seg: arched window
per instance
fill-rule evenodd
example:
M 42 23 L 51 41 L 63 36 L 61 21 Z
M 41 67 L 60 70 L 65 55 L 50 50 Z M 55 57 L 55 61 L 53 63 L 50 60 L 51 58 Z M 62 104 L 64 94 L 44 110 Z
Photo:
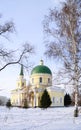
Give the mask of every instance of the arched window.
M 40 77 L 39 82 L 42 83 L 42 77 Z
M 55 97 L 53 97 L 52 101 L 53 99 L 53 103 L 55 103 Z
M 48 78 L 48 83 L 50 83 L 50 78 Z
M 34 83 L 34 78 L 32 78 L 32 83 Z
M 62 103 L 62 97 L 60 97 L 60 103 Z

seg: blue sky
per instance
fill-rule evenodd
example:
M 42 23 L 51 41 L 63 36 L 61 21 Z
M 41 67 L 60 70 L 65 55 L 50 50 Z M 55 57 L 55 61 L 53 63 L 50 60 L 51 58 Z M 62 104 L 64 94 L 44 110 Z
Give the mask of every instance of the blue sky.
M 62 0 L 0 0 L 0 12 L 2 15 L 2 22 L 12 20 L 15 24 L 16 29 L 16 33 L 11 35 L 10 37 L 10 41 L 4 40 L 5 39 L 0 39 L 0 42 L 6 46 L 9 47 L 13 48 L 17 48 L 22 44 L 27 41 L 28 42 L 35 46 L 36 52 L 36 53 L 37 54 L 33 55 L 33 59 L 31 59 L 34 64 L 34 65 L 38 65 L 41 58 L 44 60 L 45 65 L 47 65 L 52 71 L 57 69 L 57 65 L 54 62 L 54 61 L 47 59 L 43 54 L 45 50 L 44 44 L 44 40 L 43 27 L 42 22 L 44 18 L 44 15 L 48 14 L 48 12 L 49 8 L 58 7 L 59 7 L 59 2 Z M 4 95 L 9 97 L 10 95 L 10 91 L 11 89 L 15 89 L 16 85 L 16 81 L 19 75 L 20 70 L 20 66 L 18 65 L 13 65 L 15 66 L 10 66 L 5 69 L 4 70 L 0 72 L 0 95 Z M 29 76 L 28 73 L 25 73 L 25 77 L 27 80 Z

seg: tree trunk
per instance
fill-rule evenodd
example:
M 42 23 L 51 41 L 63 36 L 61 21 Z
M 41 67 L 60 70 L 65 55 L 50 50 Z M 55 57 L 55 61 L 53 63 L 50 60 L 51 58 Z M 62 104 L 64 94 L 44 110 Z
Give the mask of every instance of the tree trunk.
M 77 117 L 78 117 L 78 70 L 77 57 L 75 59 L 75 103 L 74 116 Z

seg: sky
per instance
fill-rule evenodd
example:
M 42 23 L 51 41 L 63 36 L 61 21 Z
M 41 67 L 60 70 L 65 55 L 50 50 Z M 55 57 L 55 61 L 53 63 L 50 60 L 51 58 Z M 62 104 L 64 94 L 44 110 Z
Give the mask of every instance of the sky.
M 2 22 L 7 21 L 12 21 L 15 23 L 16 33 L 12 34 L 9 38 L 9 41 L 6 40 L 1 38 L 0 41 L 1 42 L 0 44 L 4 44 L 6 47 L 17 48 L 22 44 L 26 42 L 31 43 L 29 44 L 34 45 L 36 52 L 33 56 L 33 58 L 30 58 L 32 62 L 35 66 L 39 64 L 40 59 L 42 59 L 44 60 L 44 64 L 48 66 L 51 70 L 52 71 L 56 70 L 58 65 L 52 60 L 50 60 L 44 56 L 45 49 L 44 44 L 44 40 L 43 25 L 42 23 L 44 19 L 44 16 L 48 14 L 49 10 L 49 8 L 52 8 L 56 6 L 58 8 L 61 0 L 0 0 L 0 12 L 2 15 Z M 0 72 L 0 95 L 4 95 L 5 96 L 10 97 L 10 92 L 11 90 L 16 88 L 16 82 L 20 72 L 20 66 L 18 65 L 12 65 L 5 68 L 5 69 Z M 28 80 L 26 81 L 30 80 L 27 78 L 31 75 L 29 73 L 25 72 L 25 78 Z

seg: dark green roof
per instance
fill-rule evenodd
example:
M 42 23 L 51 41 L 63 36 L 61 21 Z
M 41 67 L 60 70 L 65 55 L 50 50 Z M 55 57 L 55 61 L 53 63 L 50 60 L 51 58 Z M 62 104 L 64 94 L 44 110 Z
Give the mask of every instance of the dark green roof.
M 37 65 L 39 66 L 34 67 L 32 71 L 31 72 L 31 76 L 33 74 L 40 73 L 51 74 L 52 76 L 52 73 L 50 69 L 46 66 L 42 65 Z
M 20 75 L 24 75 L 23 72 L 23 65 L 21 65 Z

